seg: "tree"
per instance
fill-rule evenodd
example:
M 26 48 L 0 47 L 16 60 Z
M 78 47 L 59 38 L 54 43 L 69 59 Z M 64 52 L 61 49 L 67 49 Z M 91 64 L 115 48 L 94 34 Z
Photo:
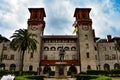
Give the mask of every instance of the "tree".
M 13 50 L 17 50 L 20 51 L 21 55 L 21 64 L 20 71 L 23 71 L 23 64 L 25 51 L 28 49 L 28 50 L 32 50 L 33 53 L 37 48 L 37 43 L 36 45 L 37 41 L 36 42 L 35 37 L 38 37 L 36 35 L 31 33 L 26 29 L 18 29 L 20 30 L 16 30 L 15 33 L 9 38 L 12 38 L 12 41 L 10 42 L 10 46 Z

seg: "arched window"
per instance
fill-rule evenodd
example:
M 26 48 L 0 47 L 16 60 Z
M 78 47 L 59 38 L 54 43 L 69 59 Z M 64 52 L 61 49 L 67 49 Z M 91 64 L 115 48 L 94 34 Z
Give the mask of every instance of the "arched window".
M 91 68 L 90 64 L 89 66 L 88 64 L 87 69 L 90 70 Z
M 15 70 L 16 69 L 16 65 L 15 64 L 11 64 L 10 66 L 10 70 Z
M 54 47 L 49 48 L 53 51 L 55 51 L 57 49 Z
M 69 51 L 69 47 L 65 47 L 65 49 L 64 47 L 65 51 Z
M 46 65 L 43 70 L 43 74 L 46 74 L 50 72 L 51 70 L 50 66 L 48 65 Z
M 114 64 L 114 69 L 119 69 L 120 67 L 120 65 L 117 63 Z
M 0 65 L 0 70 L 5 70 L 5 64 L 3 63 L 1 64 Z
M 58 47 L 57 50 L 60 51 L 60 49 L 63 47 Z
M 29 67 L 29 71 L 32 71 L 33 70 L 33 66 L 31 64 Z
M 71 47 L 71 51 L 75 51 L 76 49 L 76 47 Z
M 48 47 L 44 47 L 44 50 L 47 51 L 50 49 Z
M 104 64 L 104 70 L 110 70 L 110 68 L 109 64 Z
M 70 65 L 69 71 L 73 73 L 73 74 L 77 74 L 77 70 L 75 66 L 73 64 L 71 67 Z

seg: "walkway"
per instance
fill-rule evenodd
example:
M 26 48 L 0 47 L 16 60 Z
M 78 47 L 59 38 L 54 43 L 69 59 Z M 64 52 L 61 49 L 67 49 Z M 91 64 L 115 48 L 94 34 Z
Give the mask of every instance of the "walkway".
M 59 78 L 44 78 L 44 80 L 76 80 L 76 78 L 61 78 L 63 79 Z

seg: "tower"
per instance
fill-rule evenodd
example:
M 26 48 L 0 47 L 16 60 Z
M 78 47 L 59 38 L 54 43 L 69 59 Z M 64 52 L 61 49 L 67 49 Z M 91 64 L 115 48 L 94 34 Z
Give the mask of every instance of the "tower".
M 44 17 L 46 17 L 46 15 L 44 9 L 45 8 L 29 8 L 30 16 L 30 18 L 28 20 L 28 31 L 32 33 L 37 35 L 38 36 L 34 38 L 36 39 L 38 43 L 37 44 L 37 49 L 34 53 L 30 51 L 27 51 L 24 57 L 25 57 L 24 60 L 25 58 L 24 63 L 24 70 L 29 70 L 38 71 L 39 70 L 40 56 L 41 52 L 42 38 L 45 26 Z
M 77 31 L 78 41 L 79 46 L 80 60 L 80 67 L 81 71 L 85 71 L 89 69 L 91 69 L 95 70 L 96 68 L 95 52 L 94 45 L 94 35 L 92 27 L 92 19 L 91 21 L 90 16 L 89 14 L 91 10 L 90 8 L 76 8 L 74 15 L 75 19 L 76 17 L 77 26 L 75 27 L 78 27 L 78 33 Z

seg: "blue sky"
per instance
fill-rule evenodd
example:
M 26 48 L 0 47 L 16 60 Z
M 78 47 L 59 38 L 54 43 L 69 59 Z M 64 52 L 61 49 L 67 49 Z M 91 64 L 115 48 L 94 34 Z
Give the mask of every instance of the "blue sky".
M 46 20 L 46 25 L 45 29 L 44 34 L 49 35 L 70 35 L 68 34 L 72 35 L 73 29 L 72 25 L 75 20 L 75 18 L 73 17 L 75 9 L 76 8 L 92 8 L 91 13 L 90 11 L 90 16 L 93 22 L 93 26 L 92 24 L 93 29 L 95 29 L 96 37 L 106 38 L 106 35 L 110 35 L 110 33 L 113 37 L 116 36 L 120 36 L 120 0 L 0 0 L 0 34 L 5 37 L 10 38 L 14 32 L 15 30 L 20 29 L 27 28 L 27 21 L 29 17 L 30 14 L 29 13 L 28 8 L 45 8 L 46 15 L 45 22 Z

